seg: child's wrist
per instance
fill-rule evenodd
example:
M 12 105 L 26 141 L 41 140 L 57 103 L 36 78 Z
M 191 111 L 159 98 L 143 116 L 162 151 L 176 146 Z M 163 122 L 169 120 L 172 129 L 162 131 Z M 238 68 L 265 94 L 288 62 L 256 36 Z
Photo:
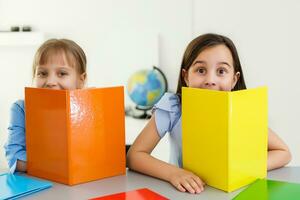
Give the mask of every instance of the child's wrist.
M 167 181 L 170 182 L 171 182 L 174 177 L 173 178 L 174 174 L 176 174 L 181 168 L 175 166 L 171 166 L 171 169 L 167 171 Z

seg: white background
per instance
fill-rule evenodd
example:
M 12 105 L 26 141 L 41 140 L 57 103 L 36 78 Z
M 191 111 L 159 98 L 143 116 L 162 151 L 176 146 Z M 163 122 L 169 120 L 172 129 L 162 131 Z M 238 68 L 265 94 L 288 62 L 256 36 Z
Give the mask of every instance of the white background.
M 281 1 L 277 0 L 254 1 L 222 0 L 123 0 L 32 0 L 0 0 L 0 29 L 6 29 L 14 25 L 31 25 L 34 31 L 42 32 L 46 38 L 67 38 L 75 40 L 86 52 L 88 60 L 88 86 L 94 86 L 99 87 L 125 84 L 130 74 L 138 69 L 149 68 L 153 65 L 157 65 L 166 73 L 171 91 L 175 91 L 182 55 L 189 41 L 198 35 L 209 32 L 214 32 L 226 35 L 232 39 L 236 45 L 239 52 L 248 88 L 264 85 L 269 86 L 269 125 L 288 143 L 293 155 L 293 159 L 290 165 L 300 165 L 300 133 L 297 125 L 300 117 L 300 91 L 298 82 L 300 71 L 299 52 L 300 40 L 300 2 L 296 0 Z M 6 166 L 5 158 L 2 146 L 6 140 L 9 108 L 13 101 L 23 96 L 23 87 L 31 85 L 31 66 L 34 54 L 37 46 L 0 46 L 0 68 L 1 72 L 0 85 L 0 168 Z M 144 122 L 135 122 L 127 119 L 126 133 L 128 138 L 134 138 L 140 130 Z M 165 140 L 154 154 L 167 161 L 168 153 L 167 143 Z M 126 97 L 126 105 L 131 103 Z

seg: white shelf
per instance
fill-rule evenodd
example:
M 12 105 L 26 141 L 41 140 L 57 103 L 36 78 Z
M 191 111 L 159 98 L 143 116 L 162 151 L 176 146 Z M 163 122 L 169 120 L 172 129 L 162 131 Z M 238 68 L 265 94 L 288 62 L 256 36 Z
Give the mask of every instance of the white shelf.
M 44 34 L 40 32 L 0 32 L 0 46 L 33 46 L 40 45 L 44 40 Z

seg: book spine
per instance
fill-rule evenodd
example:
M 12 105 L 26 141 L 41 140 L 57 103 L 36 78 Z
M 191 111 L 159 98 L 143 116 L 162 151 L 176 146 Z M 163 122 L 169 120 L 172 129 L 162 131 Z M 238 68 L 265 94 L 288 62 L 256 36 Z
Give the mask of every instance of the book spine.
M 73 174 L 72 171 L 72 147 L 71 124 L 71 120 L 70 95 L 70 91 L 68 91 L 64 94 L 66 94 L 66 100 L 65 98 L 66 106 L 66 125 L 67 149 L 67 154 L 68 172 L 68 184 L 71 185 L 72 183 L 73 178 L 72 175 Z
M 227 148 L 228 146 L 227 153 L 227 188 L 228 186 L 227 191 L 230 191 L 231 179 L 231 161 L 230 163 L 231 156 L 231 152 L 232 152 L 230 148 L 232 144 L 231 145 L 232 129 L 232 117 L 233 113 L 232 102 L 232 96 L 229 92 L 227 95 L 227 111 L 228 115 L 227 128 Z

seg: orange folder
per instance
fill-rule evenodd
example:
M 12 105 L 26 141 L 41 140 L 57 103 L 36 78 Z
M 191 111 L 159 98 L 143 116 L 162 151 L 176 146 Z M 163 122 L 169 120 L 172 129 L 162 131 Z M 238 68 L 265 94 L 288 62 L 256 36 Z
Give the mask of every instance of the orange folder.
M 95 180 L 107 177 L 125 174 L 126 170 L 125 151 L 124 91 L 124 87 L 112 87 L 108 88 L 94 88 L 75 90 L 58 90 L 31 88 L 25 88 L 26 129 L 27 167 L 28 174 L 65 184 L 72 185 Z

